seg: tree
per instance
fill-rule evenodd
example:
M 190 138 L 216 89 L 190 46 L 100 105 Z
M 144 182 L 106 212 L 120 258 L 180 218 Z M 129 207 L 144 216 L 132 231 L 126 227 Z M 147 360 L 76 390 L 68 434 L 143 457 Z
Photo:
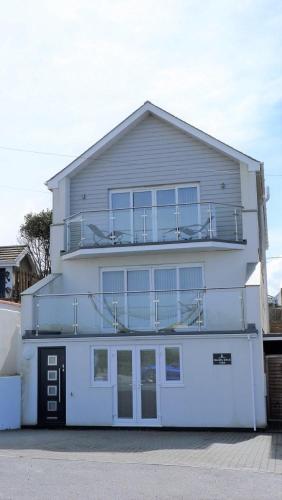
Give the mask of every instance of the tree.
M 37 213 L 28 213 L 24 218 L 24 223 L 20 227 L 20 242 L 28 246 L 31 255 L 35 265 L 37 275 L 40 280 L 51 272 L 50 257 L 50 227 L 52 220 L 52 210 L 47 209 Z

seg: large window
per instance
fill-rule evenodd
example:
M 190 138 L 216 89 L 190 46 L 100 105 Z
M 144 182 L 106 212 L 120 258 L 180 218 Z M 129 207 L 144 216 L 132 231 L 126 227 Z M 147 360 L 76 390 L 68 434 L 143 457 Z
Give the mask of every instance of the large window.
M 110 205 L 113 212 L 112 229 L 118 236 L 121 242 L 127 242 L 137 243 L 155 241 L 171 241 L 190 238 L 189 227 L 199 224 L 198 189 L 197 185 L 190 185 L 188 186 L 182 186 L 141 190 L 116 191 L 110 192 Z
M 103 311 L 103 328 L 114 328 L 118 330 L 150 330 L 173 329 L 177 327 L 192 327 L 204 319 L 200 296 L 203 285 L 202 267 L 198 266 L 165 267 L 145 269 L 108 270 L 102 271 Z

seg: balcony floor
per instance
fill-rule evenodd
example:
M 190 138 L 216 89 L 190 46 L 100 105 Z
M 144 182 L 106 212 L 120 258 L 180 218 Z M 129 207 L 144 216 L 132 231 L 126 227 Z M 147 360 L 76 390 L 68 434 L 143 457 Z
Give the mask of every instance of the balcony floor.
M 122 333 L 89 333 L 85 334 L 81 333 L 74 335 L 74 333 L 65 333 L 50 331 L 39 331 L 37 336 L 36 330 L 26 330 L 23 336 L 23 340 L 57 339 L 55 338 L 76 339 L 98 338 L 109 339 L 115 339 L 127 337 L 147 337 L 151 338 L 155 337 L 159 338 L 166 337 L 175 337 L 207 336 L 236 335 L 242 335 L 257 334 L 258 332 L 254 324 L 249 324 L 245 330 L 202 330 L 177 331 L 173 330 L 159 331 L 134 331 Z
M 199 240 L 166 242 L 139 244 L 139 243 L 127 245 L 99 246 L 100 247 L 95 246 L 85 247 L 61 253 L 63 260 L 90 258 L 94 256 L 115 255 L 120 254 L 125 255 L 142 253 L 146 252 L 148 253 L 174 251 L 175 252 L 184 250 L 193 252 L 197 251 L 240 250 L 244 249 L 246 245 L 246 240 L 234 241 L 220 240 L 216 239 L 210 240 Z

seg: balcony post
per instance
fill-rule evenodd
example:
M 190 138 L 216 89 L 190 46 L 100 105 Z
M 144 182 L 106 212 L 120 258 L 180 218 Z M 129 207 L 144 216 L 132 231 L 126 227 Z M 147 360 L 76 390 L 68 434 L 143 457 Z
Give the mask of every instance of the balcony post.
M 202 300 L 199 290 L 197 293 L 197 309 L 198 317 L 197 321 L 198 325 L 198 330 L 201 331 L 201 322 L 202 324 L 201 317 L 201 309 L 200 305 Z
M 143 241 L 146 242 L 147 233 L 146 232 L 146 221 L 147 215 L 146 210 L 144 207 L 143 216 L 142 214 L 143 222 Z
M 208 207 L 209 219 L 209 238 L 212 239 L 213 235 L 212 218 L 212 207 L 210 202 Z
M 153 300 L 154 306 L 154 319 L 155 331 L 158 331 L 159 329 L 159 323 L 160 323 L 158 319 L 158 308 L 159 300 L 160 299 L 156 298 Z
M 238 241 L 238 217 L 237 208 L 235 208 L 234 211 L 235 227 L 235 241 Z
M 117 309 L 118 301 L 114 300 L 113 299 L 112 303 L 114 310 L 114 320 L 113 324 L 115 332 L 116 333 L 117 333 L 118 321 Z
M 73 323 L 74 335 L 77 335 L 78 331 L 78 313 L 78 301 L 77 297 L 74 297 L 73 306 L 73 317 L 74 321 Z
M 35 305 L 35 320 L 36 332 L 36 336 L 38 336 L 39 332 L 39 301 L 38 299 L 34 299 L 36 300 Z
M 67 220 L 66 225 L 66 241 L 67 251 L 70 251 L 70 233 L 69 235 L 70 227 L 70 222 L 71 221 Z
M 110 213 L 110 222 L 111 220 L 110 224 L 111 226 L 110 237 L 112 245 L 116 244 L 115 243 L 115 240 L 114 225 L 115 216 L 112 210 Z
M 83 215 L 81 215 L 80 224 L 81 238 L 80 242 L 80 246 L 83 247 L 85 238 L 84 233 L 84 222 Z
M 175 230 L 176 234 L 177 240 L 179 240 L 180 233 L 179 224 L 179 218 L 180 212 L 179 214 L 179 209 L 178 205 L 176 205 L 174 214 L 176 218 L 176 232 Z

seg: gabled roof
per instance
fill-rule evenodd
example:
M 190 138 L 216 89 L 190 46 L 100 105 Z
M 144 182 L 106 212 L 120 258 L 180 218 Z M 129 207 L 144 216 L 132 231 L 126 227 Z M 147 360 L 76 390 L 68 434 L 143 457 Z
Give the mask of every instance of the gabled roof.
M 29 255 L 27 247 L 24 245 L 13 245 L 11 246 L 0 246 L 0 266 L 6 265 L 7 266 L 9 265 L 14 266 L 18 266 L 23 258 L 27 255 Z
M 197 128 L 187 123 L 155 105 L 148 101 L 147 101 L 107 134 L 58 173 L 51 178 L 46 183 L 49 189 L 56 188 L 60 180 L 67 176 L 72 174 L 78 169 L 82 167 L 85 161 L 92 157 L 94 158 L 101 154 L 106 149 L 119 139 L 139 122 L 149 115 L 152 115 L 166 122 L 187 134 L 195 138 L 231 158 L 247 165 L 250 171 L 259 171 L 260 167 L 260 162 L 249 156 L 237 150 Z

